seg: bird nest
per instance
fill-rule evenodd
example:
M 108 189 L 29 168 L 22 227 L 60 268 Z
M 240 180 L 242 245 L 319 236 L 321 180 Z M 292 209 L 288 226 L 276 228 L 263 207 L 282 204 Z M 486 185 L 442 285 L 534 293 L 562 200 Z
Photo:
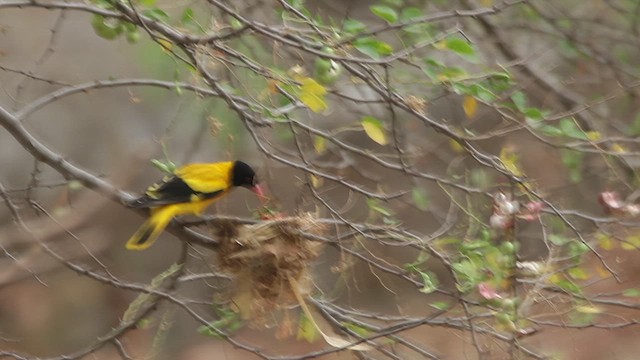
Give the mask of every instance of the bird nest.
M 317 258 L 322 244 L 309 239 L 309 235 L 321 235 L 325 230 L 310 214 L 303 216 L 269 220 L 251 225 L 239 225 L 231 222 L 220 224 L 217 230 L 220 245 L 218 251 L 218 260 L 221 270 L 234 275 L 233 301 L 245 319 L 275 308 L 296 303 L 295 291 L 302 295 L 309 294 L 311 287 L 310 265 Z

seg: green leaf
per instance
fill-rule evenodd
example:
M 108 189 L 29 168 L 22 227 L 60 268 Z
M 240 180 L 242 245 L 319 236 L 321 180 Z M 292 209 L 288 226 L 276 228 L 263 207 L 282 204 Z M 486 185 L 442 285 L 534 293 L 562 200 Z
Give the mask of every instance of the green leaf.
M 429 200 L 427 192 L 424 188 L 415 186 L 412 190 L 412 199 L 417 208 L 423 211 L 426 211 L 429 207 Z
M 479 239 L 477 240 L 465 241 L 460 245 L 460 249 L 458 249 L 464 253 L 467 253 L 476 250 L 486 248 L 491 245 L 491 243 L 489 239 Z
M 516 107 L 516 108 L 522 112 L 526 111 L 526 105 L 527 99 L 526 101 L 526 96 L 523 92 L 519 91 L 515 91 L 511 96 L 511 99 Z
M 159 8 L 154 8 L 143 11 L 144 15 L 156 21 L 163 22 L 164 22 L 168 21 L 170 17 L 169 16 L 165 11 Z
M 177 168 L 175 164 L 169 160 L 164 161 L 156 159 L 152 159 L 151 162 L 154 166 L 163 172 L 170 174 L 174 174 L 174 173 L 176 169 Z
M 578 132 L 578 128 L 573 120 L 569 118 L 564 118 L 559 121 L 559 127 L 563 132 L 565 134 L 568 136 L 572 136 L 577 130 Z
M 569 175 L 570 181 L 575 184 L 580 183 L 583 179 L 582 172 L 581 170 L 576 168 L 577 169 L 571 169 Z
M 434 302 L 429 305 L 438 310 L 443 310 L 447 309 L 451 307 L 451 304 L 447 302 L 443 301 L 437 301 L 439 302 Z
M 573 282 L 566 279 L 562 279 L 556 283 L 557 286 L 570 293 L 576 294 L 580 294 L 582 293 L 582 289 L 578 285 Z
M 422 278 L 423 286 L 419 291 L 426 294 L 429 294 L 437 290 L 438 286 L 438 282 L 437 278 L 434 274 L 430 272 L 426 272 L 418 271 L 420 274 Z
M 122 24 L 124 26 L 124 30 L 127 32 L 137 31 L 137 25 L 130 22 L 122 21 L 121 19 L 120 24 Z
M 432 80 L 434 81 L 438 81 L 440 72 L 445 68 L 445 65 L 439 61 L 435 59 L 431 58 L 426 58 L 424 61 L 426 66 L 422 68 L 423 72 Z
M 566 244 L 571 240 L 566 237 L 562 235 L 554 234 L 550 234 L 548 238 L 551 243 L 557 246 L 561 246 Z
M 242 22 L 235 18 L 232 18 L 230 21 L 230 26 L 231 24 L 232 29 L 237 30 L 241 29 L 244 25 Z
M 527 117 L 525 119 L 526 124 L 532 129 L 539 129 L 544 125 L 542 120 L 536 119 L 535 119 Z
M 195 22 L 194 19 L 194 12 L 192 8 L 188 7 L 183 10 L 181 18 L 181 23 L 186 25 L 187 24 L 191 24 Z
M 632 136 L 640 136 L 640 113 L 638 113 L 631 124 L 626 131 L 627 135 Z
M 544 116 L 543 113 L 540 109 L 536 108 L 528 108 L 524 111 L 524 115 L 529 119 L 541 120 L 543 117 Z
M 383 5 L 373 5 L 375 6 L 370 6 L 370 9 L 372 13 L 390 23 L 393 23 L 397 21 L 398 17 L 398 15 L 396 11 L 390 7 Z
M 583 160 L 583 153 L 578 151 L 570 150 L 562 150 L 561 154 L 561 158 L 563 163 L 568 169 L 575 170 L 580 170 L 582 166 Z
M 423 12 L 419 8 L 413 7 L 406 7 L 408 8 L 403 8 L 400 15 L 400 19 L 403 21 L 411 20 L 414 19 L 419 18 L 423 16 Z
M 445 40 L 444 44 L 445 48 L 446 48 L 454 52 L 466 60 L 474 62 L 477 61 L 477 56 L 475 50 L 471 44 L 466 40 L 462 38 L 455 37 Z
M 403 6 L 404 4 L 404 0 L 382 0 L 382 2 L 387 4 L 391 6 L 393 6 L 399 8 Z
M 416 268 L 420 265 L 426 262 L 430 257 L 428 253 L 424 251 L 421 251 L 415 261 L 408 263 L 404 264 L 405 269 L 414 271 L 418 272 L 420 271 Z
M 379 213 L 386 216 L 392 216 L 393 214 L 390 210 L 381 205 L 380 204 L 379 200 L 371 198 L 367 200 L 367 204 L 369 209 Z
M 590 251 L 589 247 L 587 245 L 580 241 L 574 241 L 569 244 L 569 248 L 568 255 L 572 257 L 579 258 L 584 254 Z
M 225 334 L 229 334 L 238 330 L 244 326 L 244 323 L 239 313 L 233 311 L 226 307 L 214 307 L 214 310 L 219 319 L 212 322 L 207 325 L 200 326 L 197 331 L 201 335 L 219 338 L 224 338 Z
M 507 72 L 495 72 L 490 74 L 490 78 L 494 80 L 499 80 L 509 82 L 511 79 L 511 77 L 509 73 Z
M 301 313 L 299 318 L 297 338 L 299 340 L 305 340 L 310 343 L 314 342 L 318 339 L 320 335 L 313 321 L 308 318 L 305 313 Z
M 540 129 L 545 135 L 555 137 L 563 136 L 564 134 L 562 130 L 554 126 L 550 125 L 545 125 L 540 128 Z
M 348 18 L 343 22 L 342 29 L 343 31 L 350 34 L 354 35 L 362 32 L 366 30 L 366 25 L 361 22 L 357 20 L 349 18 Z
M 577 310 L 570 312 L 569 317 L 569 324 L 576 326 L 586 326 L 593 325 L 596 318 L 598 314 L 586 313 Z
M 636 288 L 631 288 L 624 290 L 622 293 L 623 296 L 628 297 L 640 297 L 640 289 Z
M 483 188 L 487 187 L 491 185 L 493 181 L 492 174 L 487 172 L 480 168 L 475 168 L 470 170 L 470 180 L 472 185 L 478 187 Z
M 119 22 L 115 22 L 114 19 L 106 18 L 101 15 L 94 15 L 91 24 L 93 28 L 95 33 L 100 37 L 104 39 L 110 40 L 114 39 L 121 34 L 125 27 Z
M 146 7 L 153 6 L 158 1 L 156 0 L 140 0 L 140 4 Z
M 131 44 L 137 43 L 139 41 L 140 37 L 141 36 L 139 31 L 136 29 L 132 30 L 127 31 L 126 36 L 127 42 Z
M 460 67 L 445 67 L 440 73 L 438 76 L 438 80 L 445 81 L 454 81 L 463 78 L 467 77 L 468 74 L 465 69 L 464 69 Z
M 157 330 L 147 354 L 151 359 L 158 358 L 161 352 L 164 348 L 164 346 L 167 342 L 167 337 L 171 331 L 174 320 L 176 308 L 167 308 L 162 314 L 160 321 L 157 326 Z
M 452 265 L 458 279 L 456 286 L 461 292 L 466 292 L 474 288 L 481 279 L 481 271 L 479 267 L 471 260 L 466 259 Z
M 381 145 L 385 145 L 389 143 L 386 136 L 385 130 L 381 121 L 371 116 L 366 116 L 361 119 L 361 124 L 367 136 L 375 142 Z
M 359 325 L 352 322 L 342 322 L 342 325 L 346 328 L 350 330 L 360 336 L 364 338 L 368 337 L 372 335 L 370 330 L 367 328 Z
M 577 125 L 573 118 L 564 118 L 559 121 L 559 127 L 562 131 L 565 136 L 577 139 L 584 140 L 588 140 L 587 136 Z
M 486 102 L 491 102 L 497 99 L 497 96 L 491 91 L 485 87 L 479 84 L 474 84 L 468 87 L 469 95 L 472 95 Z
M 201 335 L 211 337 L 219 338 L 223 338 L 222 332 L 218 331 L 217 327 L 216 327 L 212 325 L 200 325 L 202 326 L 198 327 L 197 332 Z
M 305 8 L 304 5 L 305 0 L 286 0 L 286 2 L 294 8 L 298 10 L 301 10 Z
M 389 55 L 393 53 L 393 49 L 390 45 L 386 43 L 371 37 L 363 37 L 365 38 L 360 38 L 354 41 L 354 46 L 358 51 L 375 59 L 379 59 L 383 56 Z
M 178 96 L 182 96 L 183 95 L 183 91 L 182 88 L 176 80 L 176 82 L 174 86 L 175 91 Z

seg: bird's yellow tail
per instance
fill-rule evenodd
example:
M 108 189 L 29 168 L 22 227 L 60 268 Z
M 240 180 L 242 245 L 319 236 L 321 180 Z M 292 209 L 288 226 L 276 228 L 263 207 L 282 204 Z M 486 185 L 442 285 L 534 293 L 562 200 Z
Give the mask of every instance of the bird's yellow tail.
M 175 214 L 175 209 L 171 205 L 169 207 L 154 209 L 150 217 L 131 237 L 126 244 L 126 248 L 130 250 L 142 250 L 146 249 L 154 243 L 167 226 Z

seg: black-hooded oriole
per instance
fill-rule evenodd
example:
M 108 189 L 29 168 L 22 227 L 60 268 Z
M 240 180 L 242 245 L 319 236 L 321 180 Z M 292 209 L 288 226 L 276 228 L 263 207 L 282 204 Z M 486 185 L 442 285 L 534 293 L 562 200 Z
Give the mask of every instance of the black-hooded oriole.
M 130 202 L 128 206 L 135 208 L 151 208 L 151 215 L 126 243 L 126 248 L 132 250 L 143 250 L 152 245 L 174 217 L 187 214 L 200 215 L 210 205 L 225 195 L 234 187 L 240 186 L 248 188 L 259 196 L 262 200 L 264 196 L 254 171 L 250 166 L 241 161 L 231 161 L 227 162 L 189 164 L 179 168 L 171 175 L 167 176 L 161 181 L 149 187 L 143 196 Z

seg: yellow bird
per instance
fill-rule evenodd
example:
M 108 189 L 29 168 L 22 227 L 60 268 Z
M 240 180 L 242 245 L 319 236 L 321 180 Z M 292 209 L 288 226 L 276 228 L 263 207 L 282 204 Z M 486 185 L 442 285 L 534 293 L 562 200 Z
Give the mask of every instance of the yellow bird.
M 260 199 L 265 199 L 261 188 L 258 184 L 254 170 L 248 165 L 241 161 L 230 161 L 226 162 L 189 164 L 179 168 L 171 175 L 167 176 L 161 181 L 149 187 L 143 196 L 130 202 L 128 206 L 134 208 L 151 208 L 151 215 L 146 221 L 132 236 L 126 244 L 126 248 L 132 250 L 143 250 L 152 245 L 174 217 L 187 214 L 201 215 L 206 208 L 225 195 L 234 187 L 241 186 L 249 189 L 258 195 Z

